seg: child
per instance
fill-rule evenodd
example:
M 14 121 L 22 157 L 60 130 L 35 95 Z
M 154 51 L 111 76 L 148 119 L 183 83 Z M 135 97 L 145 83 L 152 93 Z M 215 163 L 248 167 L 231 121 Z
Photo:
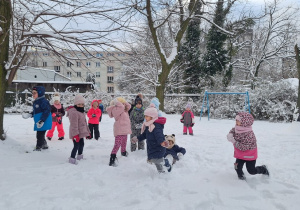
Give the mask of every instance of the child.
M 159 107 L 160 103 L 158 98 L 156 97 L 155 97 L 151 99 L 150 104 L 154 104 L 156 109 L 157 109 L 158 115 L 158 117 L 162 117 L 162 111 L 159 110 Z
M 70 106 L 67 110 L 67 116 L 69 119 L 70 123 L 69 132 L 69 136 L 73 141 L 74 146 L 69 159 L 69 163 L 73 164 L 77 164 L 76 160 L 75 159 L 76 154 L 78 151 L 77 160 L 79 160 L 83 159 L 84 138 L 84 137 L 88 137 L 89 139 L 90 133 L 86 120 L 86 117 L 84 112 L 85 100 L 83 96 L 79 94 L 76 94 L 74 102 L 74 106 Z
M 150 107 L 146 109 L 144 113 L 145 117 L 145 121 L 142 126 L 141 130 L 142 134 L 138 136 L 136 136 L 131 139 L 132 143 L 136 143 L 137 141 L 141 141 L 145 139 L 146 139 L 147 143 L 147 154 L 148 162 L 152 164 L 153 163 L 154 163 L 159 173 L 163 173 L 165 172 L 163 166 L 165 166 L 166 167 L 168 172 L 170 172 L 172 168 L 172 167 L 167 159 L 164 159 L 164 155 L 166 151 L 166 147 L 168 147 L 168 141 L 166 141 L 163 132 L 164 125 L 166 122 L 166 118 L 162 117 L 158 117 L 158 113 L 156 108 L 154 104 L 150 104 Z
M 52 106 L 51 104 L 52 122 L 52 126 L 51 130 L 48 131 L 46 137 L 47 135 L 48 140 L 51 140 L 53 136 L 53 132 L 54 132 L 56 126 L 57 126 L 58 134 L 58 140 L 63 140 L 64 138 L 65 133 L 63 127 L 62 118 L 65 114 L 65 112 L 63 106 L 60 102 L 60 98 L 58 93 L 56 93 L 53 98 L 54 103 Z
M 99 108 L 98 100 L 93 100 L 91 104 L 91 107 L 88 112 L 87 115 L 89 119 L 88 123 L 89 125 L 90 135 L 91 133 L 91 140 L 93 137 L 93 130 L 94 132 L 96 141 L 97 140 L 98 140 L 100 136 L 99 128 L 99 124 L 100 118 L 102 114 L 101 110 Z
M 236 127 L 232 128 L 227 136 L 228 141 L 232 142 L 234 146 L 234 156 L 236 159 L 234 166 L 237 173 L 239 179 L 244 180 L 246 179 L 242 170 L 245 162 L 246 166 L 248 172 L 252 175 L 259 174 L 270 175 L 265 165 L 255 167 L 257 156 L 257 149 L 256 138 L 252 129 L 252 125 L 254 121 L 254 119 L 252 115 L 246 112 L 240 112 L 236 117 Z
M 192 135 L 193 137 L 193 131 L 192 127 L 194 126 L 194 115 L 192 111 L 191 110 L 191 105 L 188 103 L 185 108 L 187 109 L 183 112 L 180 122 L 181 121 L 182 124 L 183 122 L 183 135 L 187 135 L 187 130 L 189 131 L 189 135 Z
M 99 119 L 99 122 L 101 122 L 104 109 L 104 107 L 102 103 L 102 102 L 101 98 L 99 101 L 98 99 L 99 104 L 99 108 L 101 111 L 101 115 Z M 99 135 L 99 137 L 100 137 L 100 136 Z
M 128 111 L 131 107 L 131 106 L 124 98 L 120 97 L 118 97 L 110 102 L 110 105 L 106 110 L 110 118 L 114 117 L 115 118 L 114 129 L 115 142 L 110 158 L 109 166 L 116 166 L 115 162 L 116 156 L 117 153 L 121 145 L 121 155 L 124 156 L 128 156 L 128 152 L 126 150 L 127 139 L 127 135 L 132 133 L 130 126 L 130 121 L 128 113 Z
M 47 143 L 45 139 L 45 135 L 46 131 L 51 129 L 52 121 L 52 120 L 50 112 L 50 106 L 49 102 L 45 97 L 45 88 L 42 86 L 34 86 L 32 90 L 32 95 L 34 100 L 33 105 L 33 111 L 31 114 L 27 113 L 22 114 L 23 118 L 26 119 L 30 117 L 34 117 L 34 131 L 37 131 L 36 135 L 37 141 L 34 151 L 41 151 L 41 149 L 48 149 L 48 147 Z
M 135 107 L 133 108 L 131 113 L 130 114 L 131 128 L 132 132 L 131 137 L 132 139 L 134 136 L 138 136 L 141 132 L 141 128 L 144 121 L 144 110 L 145 110 L 143 106 L 142 100 L 141 98 L 137 98 L 135 103 L 136 103 Z M 139 141 L 138 144 L 138 150 L 144 150 L 145 148 L 145 141 Z M 135 151 L 137 147 L 137 144 L 135 143 L 131 143 L 131 152 Z
M 169 142 L 169 147 L 166 148 L 166 152 L 164 156 L 166 158 L 169 160 L 169 163 L 175 164 L 175 162 L 180 160 L 186 152 L 185 148 L 179 146 L 175 144 L 175 134 L 171 134 L 173 135 L 165 135 L 165 139 Z

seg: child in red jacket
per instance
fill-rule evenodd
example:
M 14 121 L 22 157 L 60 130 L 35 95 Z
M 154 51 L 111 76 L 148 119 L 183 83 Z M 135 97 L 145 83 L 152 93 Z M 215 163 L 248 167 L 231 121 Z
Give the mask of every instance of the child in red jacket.
M 93 137 L 93 129 L 94 131 L 95 139 L 98 140 L 100 136 L 99 127 L 99 120 L 102 114 L 101 110 L 99 108 L 99 104 L 98 100 L 93 100 L 91 104 L 91 107 L 88 112 L 87 115 L 89 119 L 88 123 L 90 132 L 90 139 L 94 138 Z

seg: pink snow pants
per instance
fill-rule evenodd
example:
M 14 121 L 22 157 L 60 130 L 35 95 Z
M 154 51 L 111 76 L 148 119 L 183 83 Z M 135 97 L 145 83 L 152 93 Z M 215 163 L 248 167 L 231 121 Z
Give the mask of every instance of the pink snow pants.
M 183 131 L 183 133 L 187 133 L 187 129 L 189 132 L 189 134 L 193 134 L 193 130 L 192 127 L 188 127 L 184 126 Z
M 48 131 L 46 135 L 47 137 L 51 137 L 52 139 L 54 131 L 56 126 L 57 126 L 58 133 L 58 137 L 64 137 L 65 133 L 63 127 L 63 123 L 59 124 L 58 122 L 52 122 L 52 126 L 51 130 Z
M 121 145 L 121 152 L 125 152 L 126 151 L 127 139 L 127 135 L 119 135 L 115 137 L 115 143 L 112 151 L 111 154 L 116 154 L 118 151 Z

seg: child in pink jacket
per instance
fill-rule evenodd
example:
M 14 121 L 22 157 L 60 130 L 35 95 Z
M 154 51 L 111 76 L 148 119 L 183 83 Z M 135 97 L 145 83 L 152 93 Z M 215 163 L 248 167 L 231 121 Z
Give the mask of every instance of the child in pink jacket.
M 99 124 L 100 118 L 102 114 L 100 109 L 99 108 L 99 104 L 98 100 L 93 100 L 91 104 L 91 107 L 88 112 L 87 115 L 89 119 L 88 123 L 89 125 L 89 129 L 91 133 L 91 140 L 93 137 L 93 131 L 95 135 L 95 139 L 98 140 L 100 136 L 99 128 Z
M 74 105 L 67 108 L 67 118 L 68 116 L 70 122 L 69 131 L 69 138 L 73 140 L 74 147 L 71 153 L 71 157 L 69 159 L 69 163 L 73 164 L 77 164 L 75 157 L 78 151 L 77 160 L 79 160 L 83 159 L 84 138 L 85 137 L 89 138 L 90 134 L 86 119 L 86 116 L 84 112 L 85 100 L 83 96 L 79 94 L 75 96 Z
M 192 111 L 191 110 L 191 105 L 188 103 L 185 108 L 187 109 L 183 112 L 181 119 L 180 120 L 182 124 L 183 122 L 183 135 L 187 135 L 187 130 L 189 133 L 189 135 L 193 135 L 193 131 L 192 127 L 193 127 L 195 122 L 194 121 L 194 115 Z
M 126 151 L 127 139 L 127 135 L 132 133 L 131 129 L 131 125 L 128 112 L 130 110 L 131 106 L 124 98 L 120 97 L 119 97 L 111 101 L 110 105 L 106 110 L 110 118 L 114 117 L 115 121 L 114 125 L 114 129 L 115 142 L 110 158 L 109 166 L 116 166 L 115 161 L 117 152 L 121 146 L 121 155 L 124 156 L 128 156 L 128 152 Z
M 236 117 L 236 127 L 232 128 L 227 136 L 228 141 L 232 142 L 234 147 L 234 156 L 236 159 L 234 166 L 237 173 L 239 179 L 244 180 L 246 179 L 243 172 L 243 166 L 246 162 L 246 167 L 248 172 L 252 175 L 259 174 L 269 175 L 268 168 L 264 165 L 255 167 L 257 156 L 257 147 L 256 138 L 252 129 L 252 125 L 254 121 L 253 117 L 250 113 L 244 112 L 240 112 Z

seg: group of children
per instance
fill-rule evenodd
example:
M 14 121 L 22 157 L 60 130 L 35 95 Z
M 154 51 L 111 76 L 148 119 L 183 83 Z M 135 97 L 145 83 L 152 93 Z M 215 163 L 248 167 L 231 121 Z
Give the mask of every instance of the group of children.
M 159 101 L 156 97 L 151 100 L 150 105 L 146 110 L 143 106 L 142 94 L 135 99 L 133 106 L 127 102 L 124 98 L 118 97 L 111 101 L 109 106 L 106 110 L 109 117 L 115 119 L 114 126 L 114 131 L 115 143 L 110 155 L 109 166 L 116 166 L 116 155 L 121 146 L 121 156 L 128 156 L 128 152 L 126 151 L 127 137 L 130 133 L 131 143 L 130 147 L 132 152 L 145 149 L 145 138 L 147 146 L 147 162 L 155 165 L 159 173 L 170 172 L 173 164 L 180 160 L 186 152 L 185 148 L 180 147 L 175 144 L 175 135 L 164 135 L 163 131 L 166 119 L 159 110 Z M 235 128 L 231 129 L 227 137 L 228 141 L 232 142 L 234 146 L 235 168 L 239 179 L 245 179 L 242 169 L 245 162 L 248 172 L 253 175 L 258 174 L 270 175 L 265 165 L 255 167 L 257 156 L 257 148 L 256 139 L 252 129 L 252 125 L 254 120 L 251 114 L 244 112 L 240 112 L 236 117 L 236 124 Z M 93 138 L 93 133 L 96 140 L 100 138 L 99 125 L 99 121 L 101 121 L 102 112 L 99 108 L 99 100 L 93 100 L 87 115 L 89 119 L 88 124 L 86 121 L 86 116 L 84 111 L 85 101 L 84 97 L 79 94 L 75 96 L 74 105 L 67 108 L 67 116 L 70 122 L 69 132 L 69 136 L 73 141 L 74 146 L 72 150 L 69 162 L 73 164 L 77 164 L 76 159 L 80 161 L 83 157 L 84 138 L 89 139 Z M 35 150 L 47 149 L 48 147 L 45 138 L 45 133 L 48 129 L 47 137 L 50 141 L 53 136 L 53 132 L 56 126 L 59 134 L 59 140 L 64 140 L 64 132 L 62 122 L 62 118 L 65 114 L 64 108 L 60 103 L 59 95 L 53 96 L 54 104 L 50 107 L 49 103 L 45 98 L 45 89 L 41 86 L 35 86 L 32 92 L 34 100 L 33 105 L 33 112 L 30 114 L 23 114 L 23 118 L 34 117 L 35 124 L 34 128 L 37 132 L 37 144 Z M 183 124 L 183 135 L 193 135 L 194 115 L 191 109 L 191 104 L 188 103 L 185 108 L 180 120 Z

